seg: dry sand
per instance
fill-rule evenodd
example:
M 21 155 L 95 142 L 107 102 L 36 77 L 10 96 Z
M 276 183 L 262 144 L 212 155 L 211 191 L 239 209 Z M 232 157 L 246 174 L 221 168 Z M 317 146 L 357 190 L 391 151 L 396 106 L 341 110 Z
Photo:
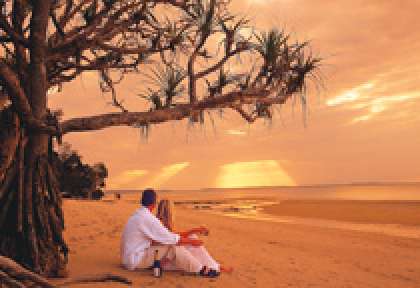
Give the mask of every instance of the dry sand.
M 88 201 L 66 200 L 64 206 L 67 226 L 65 236 L 71 249 L 69 267 L 71 276 L 110 272 L 126 276 L 134 281 L 133 287 L 269 287 L 361 287 L 399 288 L 420 287 L 420 240 L 401 237 L 393 237 L 382 234 L 312 226 L 299 224 L 281 223 L 251 219 L 233 218 L 204 211 L 177 206 L 176 213 L 176 222 L 179 229 L 200 225 L 207 225 L 211 232 L 205 240 L 206 245 L 212 255 L 223 264 L 234 267 L 235 271 L 231 274 L 225 274 L 216 280 L 184 275 L 174 272 L 166 273 L 162 279 L 154 279 L 149 271 L 126 272 L 119 266 L 119 242 L 120 234 L 127 219 L 137 209 L 137 204 L 124 198 L 119 201 Z M 124 287 L 117 284 L 78 285 L 80 287 Z M 339 210 L 350 214 L 355 210 L 347 209 Z M 293 211 L 293 206 L 288 206 L 289 211 Z M 301 206 L 295 210 L 303 211 Z M 329 209 L 322 209 L 324 214 Z

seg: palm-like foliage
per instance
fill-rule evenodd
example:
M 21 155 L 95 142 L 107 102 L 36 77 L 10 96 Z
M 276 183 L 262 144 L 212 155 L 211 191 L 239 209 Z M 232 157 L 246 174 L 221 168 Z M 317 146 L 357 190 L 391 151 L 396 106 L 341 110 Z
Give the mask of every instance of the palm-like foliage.
M 191 23 L 199 31 L 203 34 L 210 34 L 212 30 L 217 24 L 217 20 L 214 16 L 216 7 L 214 6 L 216 1 L 212 0 L 196 0 L 187 7 L 189 8 L 185 10 L 185 21 Z
M 270 69 L 274 69 L 279 63 L 283 55 L 287 55 L 287 50 L 288 48 L 287 43 L 289 36 L 282 31 L 275 29 L 271 30 L 271 31 L 259 34 L 254 34 L 257 40 L 257 44 L 255 47 L 255 49 L 260 55 L 263 59 L 264 63 L 265 72 L 268 73 Z
M 274 29 L 268 32 L 255 35 L 257 40 L 255 49 L 262 58 L 263 62 L 260 72 L 257 78 L 258 81 L 264 81 L 269 85 L 276 85 L 280 84 L 279 95 L 289 95 L 294 93 L 303 91 L 305 87 L 305 82 L 308 76 L 316 71 L 321 60 L 320 58 L 314 57 L 311 54 L 307 55 L 307 49 L 309 42 L 290 44 L 290 36 L 279 30 Z
M 181 97 L 185 91 L 185 87 L 181 84 L 187 75 L 183 69 L 176 65 L 172 63 L 164 66 L 159 66 L 152 70 L 152 74 L 147 76 L 151 81 L 152 85 L 157 87 L 156 91 L 151 89 L 145 94 L 138 94 L 143 98 L 150 100 L 153 104 L 156 109 L 167 108 L 174 104 L 173 102 L 177 97 Z
M 215 95 L 219 95 L 223 93 L 223 88 L 227 87 L 228 85 L 237 83 L 242 80 L 245 75 L 241 74 L 234 74 L 230 73 L 224 69 L 223 68 L 219 70 L 219 72 L 218 76 L 216 80 L 212 82 L 206 79 L 206 82 L 209 94 L 210 97 L 214 97 Z

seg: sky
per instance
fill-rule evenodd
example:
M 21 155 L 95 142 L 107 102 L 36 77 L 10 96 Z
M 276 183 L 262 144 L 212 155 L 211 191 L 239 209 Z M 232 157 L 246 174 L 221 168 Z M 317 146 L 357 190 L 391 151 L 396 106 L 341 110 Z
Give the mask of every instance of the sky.
M 153 127 L 147 140 L 141 137 L 139 130 L 125 127 L 114 127 L 95 132 L 70 134 L 65 136 L 64 141 L 69 142 L 87 163 L 104 162 L 109 169 L 108 189 L 141 189 L 148 187 L 163 189 L 193 189 L 210 187 L 279 186 L 368 182 L 420 182 L 420 40 L 419 1 L 369 0 L 232 0 L 233 11 L 248 15 L 259 29 L 274 27 L 283 28 L 297 38 L 311 41 L 313 51 L 324 58 L 322 69 L 323 89 L 311 89 L 308 94 L 309 104 L 307 113 L 303 113 L 299 101 L 292 101 L 281 107 L 271 122 L 260 121 L 250 126 L 233 113 L 227 113 L 221 118 L 216 115 L 204 125 L 191 126 L 185 121 L 168 123 Z M 86 74 L 74 82 L 64 86 L 63 90 L 50 96 L 49 103 L 53 109 L 63 109 L 65 118 L 89 115 L 113 111 L 108 99 L 99 93 L 96 75 Z M 117 91 L 126 103 L 135 107 L 136 95 L 144 83 L 133 77 Z

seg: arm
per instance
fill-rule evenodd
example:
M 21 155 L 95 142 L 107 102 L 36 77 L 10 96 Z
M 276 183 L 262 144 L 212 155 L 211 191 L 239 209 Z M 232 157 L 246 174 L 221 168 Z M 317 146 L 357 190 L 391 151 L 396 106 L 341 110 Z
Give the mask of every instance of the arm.
M 197 239 L 190 239 L 187 234 L 174 233 L 168 230 L 158 219 L 153 216 L 155 215 L 150 215 L 150 217 L 146 220 L 143 228 L 143 232 L 152 240 L 152 244 L 175 245 L 184 245 L 201 246 L 203 242 Z
M 178 245 L 182 246 L 189 245 L 197 247 L 203 245 L 203 241 L 199 239 L 193 239 L 186 237 L 182 236 L 177 244 Z
M 180 233 L 175 233 L 179 235 L 180 235 L 179 241 L 175 244 L 181 246 L 189 245 L 197 247 L 203 245 L 203 241 L 199 239 L 191 239 L 188 234 L 184 234 L 187 232 L 182 232 L 182 234 Z M 156 241 L 152 240 L 152 245 L 165 245 L 165 243 L 163 243 Z
M 181 237 L 178 233 L 174 233 L 170 231 L 165 227 L 162 224 L 159 220 L 152 215 L 149 217 L 145 217 L 148 219 L 143 219 L 143 223 L 141 228 L 143 232 L 152 242 L 152 245 L 160 244 L 165 245 L 177 245 L 179 242 Z
M 203 226 L 199 226 L 201 227 L 192 228 L 192 229 L 181 232 L 176 232 L 182 237 L 188 237 L 193 234 L 201 234 L 207 236 L 209 234 L 209 230 L 205 227 Z

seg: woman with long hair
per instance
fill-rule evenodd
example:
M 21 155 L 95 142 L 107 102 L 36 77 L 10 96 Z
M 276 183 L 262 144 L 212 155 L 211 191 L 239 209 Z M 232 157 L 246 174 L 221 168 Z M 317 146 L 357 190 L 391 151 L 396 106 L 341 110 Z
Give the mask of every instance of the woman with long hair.
M 188 250 L 202 265 L 207 267 L 208 269 L 213 270 L 218 272 L 222 271 L 227 272 L 231 272 L 232 269 L 227 269 L 223 267 L 211 257 L 206 248 L 203 246 L 196 247 L 192 246 L 185 246 Z M 157 217 L 168 230 L 174 232 L 174 223 L 173 204 L 168 200 L 164 199 L 159 202 L 157 212 Z M 197 239 L 199 235 L 208 235 L 208 229 L 204 227 L 197 227 L 199 228 L 194 228 L 185 232 L 178 233 L 190 238 Z M 172 270 L 170 266 L 164 267 L 163 268 L 168 270 Z

